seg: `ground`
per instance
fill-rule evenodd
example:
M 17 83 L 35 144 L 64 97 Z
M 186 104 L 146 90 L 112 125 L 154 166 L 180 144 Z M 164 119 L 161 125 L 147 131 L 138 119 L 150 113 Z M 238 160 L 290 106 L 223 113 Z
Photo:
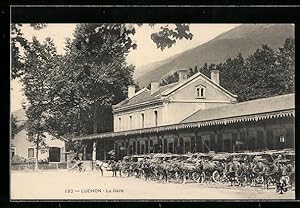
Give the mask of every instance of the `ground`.
M 112 172 L 104 172 L 103 178 L 99 172 L 94 171 L 78 172 L 69 172 L 66 170 L 53 170 L 49 171 L 36 171 L 38 172 L 28 171 L 21 172 L 15 171 L 11 171 L 11 199 L 17 199 L 21 200 L 28 199 L 103 199 L 180 199 L 274 199 L 278 200 L 287 199 L 295 199 L 295 191 L 289 191 L 283 194 L 276 193 L 274 189 L 265 189 L 261 187 L 232 187 L 226 184 L 206 184 L 188 183 L 184 184 L 173 182 L 168 183 L 155 181 L 145 181 L 137 178 L 117 177 L 112 177 Z

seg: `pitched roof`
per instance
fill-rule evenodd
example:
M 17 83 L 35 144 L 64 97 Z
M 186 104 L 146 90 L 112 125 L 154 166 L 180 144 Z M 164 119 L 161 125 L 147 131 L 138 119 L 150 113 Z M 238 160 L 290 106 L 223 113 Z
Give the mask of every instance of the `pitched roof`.
M 200 72 L 197 72 L 197 73 L 190 77 L 186 80 L 183 82 L 176 85 L 168 90 L 165 91 L 161 94 L 165 96 L 173 92 L 181 87 L 185 85 L 191 81 L 201 76 L 202 77 L 208 82 L 212 84 L 215 88 L 216 87 L 229 95 L 235 98 L 239 97 L 238 96 L 232 93 L 220 85 L 214 82 L 209 78 Z
M 272 112 L 280 111 L 290 109 L 295 109 L 295 93 L 283 95 L 267 98 L 258 99 L 234 104 L 229 104 L 219 107 L 209 109 L 205 110 L 200 110 L 196 112 L 179 123 L 183 123 L 198 122 L 219 119 L 234 117 L 242 116 Z
M 200 77 L 204 78 L 207 82 L 211 83 L 213 86 L 226 93 L 230 96 L 237 99 L 237 95 L 235 95 L 230 92 L 221 86 L 215 83 L 209 78 L 200 72 L 198 72 L 184 81 L 180 83 L 178 82 L 163 86 L 159 87 L 158 91 L 152 95 L 151 96 L 151 91 L 145 88 L 144 88 L 135 94 L 132 98 L 128 99 L 128 98 L 121 102 L 115 105 L 114 104 L 114 109 L 125 108 L 134 106 L 140 104 L 147 103 L 153 101 L 158 101 L 163 99 L 160 99 L 164 96 L 166 96 L 192 81 L 193 80 L 199 77 Z
M 115 109 L 121 107 L 127 107 L 151 101 L 160 100 L 161 100 L 161 94 L 165 91 L 173 87 L 179 83 L 173 83 L 168 85 L 162 86 L 160 86 L 157 92 L 155 92 L 152 96 L 151 94 L 151 90 L 144 88 L 135 94 L 132 98 L 128 99 L 128 98 L 116 105 L 114 105 L 114 107 Z

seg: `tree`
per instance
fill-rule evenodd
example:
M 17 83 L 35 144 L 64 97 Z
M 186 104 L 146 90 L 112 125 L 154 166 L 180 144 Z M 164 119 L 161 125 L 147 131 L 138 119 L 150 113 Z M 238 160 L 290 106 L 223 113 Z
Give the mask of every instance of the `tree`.
M 132 77 L 134 67 L 125 63 L 125 58 L 129 51 L 138 47 L 130 38 L 135 34 L 135 28 L 143 24 L 79 24 L 76 29 L 74 41 L 67 40 L 67 53 L 63 58 L 59 68 L 51 72 L 51 82 L 53 87 L 47 93 L 52 96 L 52 100 L 46 120 L 47 125 L 58 133 L 63 135 L 75 133 L 77 135 L 111 130 L 112 126 L 112 120 L 111 105 L 117 103 L 126 98 L 128 84 L 133 84 Z M 156 43 L 158 48 L 162 50 L 166 47 L 171 47 L 178 39 L 191 39 L 192 35 L 189 31 L 189 24 L 176 24 L 172 29 L 170 25 L 164 25 L 159 32 L 151 34 L 151 39 Z M 19 29 L 23 24 L 15 24 L 15 35 L 19 38 L 12 42 L 13 54 L 13 78 L 20 77 L 27 74 L 27 69 L 29 60 L 25 68 L 19 49 L 18 43 L 23 43 L 22 48 L 27 50 L 28 45 L 28 41 L 22 37 L 22 34 Z M 31 24 L 36 29 L 41 29 L 47 25 L 42 24 Z M 155 24 L 148 24 L 153 27 Z
M 60 59 L 58 55 L 53 41 L 49 38 L 42 44 L 34 37 L 32 41 L 28 43 L 27 50 L 25 51 L 23 69 L 26 73 L 22 76 L 21 80 L 24 86 L 24 93 L 27 98 L 28 102 L 28 106 L 24 106 L 26 109 L 27 123 L 26 127 L 28 134 L 28 140 L 36 145 L 36 169 L 37 167 L 40 147 L 45 146 L 44 139 L 44 132 L 49 131 L 49 127 L 48 127 L 46 122 L 49 116 L 49 109 L 53 101 L 54 97 L 52 92 L 53 84 L 51 81 L 52 79 L 52 71 L 58 67 Z
M 173 73 L 174 74 L 169 75 L 161 81 L 160 85 L 162 86 L 177 82 L 179 81 L 179 75 L 177 71 Z
M 75 40 L 67 42 L 67 52 L 64 58 L 61 66 L 53 77 L 54 86 L 53 93 L 57 95 L 51 109 L 51 115 L 53 115 L 47 122 L 56 129 L 59 134 L 66 135 L 77 135 L 95 133 L 112 130 L 112 111 L 111 106 L 126 98 L 128 85 L 133 83 L 132 76 L 134 68 L 132 65 L 128 65 L 125 60 L 130 48 L 135 47 L 129 36 L 135 33 L 133 29 L 121 30 L 121 24 L 78 24 L 74 34 Z
M 11 62 L 12 66 L 11 73 L 11 79 L 15 79 L 22 76 L 24 73 L 24 69 L 25 69 L 23 65 L 21 53 L 21 50 L 26 50 L 28 47 L 28 40 L 25 39 L 21 31 L 21 26 L 22 28 L 23 24 L 17 23 L 12 23 L 11 26 Z M 38 23 L 34 23 L 36 24 L 30 24 L 30 26 L 37 30 L 39 30 L 47 26 L 45 25 L 47 24 Z
M 244 72 L 243 73 L 244 67 L 244 60 L 243 55 L 239 53 L 237 56 L 232 59 L 231 58 L 227 59 L 224 63 L 219 64 L 218 66 L 220 73 L 220 84 L 226 89 L 235 94 L 240 94 L 240 88 L 236 86 L 239 86 L 242 80 L 241 77 Z
M 176 42 L 176 40 L 180 40 L 184 38 L 188 40 L 191 40 L 193 37 L 192 33 L 190 31 L 189 24 L 175 24 L 175 28 L 173 29 L 172 30 L 171 25 L 167 24 L 167 25 L 163 27 L 162 26 L 160 31 L 156 33 L 152 33 L 151 36 L 152 41 L 158 46 L 156 47 L 162 50 L 162 52 L 165 48 L 169 48 L 173 46 Z
M 156 44 L 157 48 L 161 49 L 162 51 L 166 48 L 170 48 L 171 47 L 175 44 L 177 40 L 185 39 L 190 40 L 193 38 L 193 34 L 190 31 L 190 29 L 189 24 L 167 24 L 159 28 L 161 29 L 157 32 L 153 32 L 150 37 L 151 37 L 152 41 Z M 106 28 L 109 30 L 112 29 L 114 30 L 117 28 L 116 32 L 117 31 L 119 31 L 121 35 L 126 34 L 126 32 L 131 31 L 132 34 L 135 34 L 136 27 L 139 27 L 145 24 L 102 24 L 103 26 L 102 27 L 86 31 L 84 38 L 79 42 L 78 47 L 81 48 L 81 43 L 85 43 L 94 38 L 97 34 L 105 32 L 101 29 Z M 130 36 L 128 36 L 127 39 L 128 40 L 127 45 L 130 49 L 132 47 L 134 50 L 137 46 L 134 42 L 133 44 Z M 150 27 L 154 28 L 156 24 L 149 24 Z
M 214 63 L 210 64 L 205 63 L 199 70 L 190 68 L 188 78 L 199 71 L 208 77 L 210 77 L 210 71 L 216 69 L 220 71 L 220 85 L 231 92 L 238 95 L 239 101 L 244 101 L 290 93 L 294 92 L 295 88 L 295 44 L 293 39 L 287 38 L 284 43 L 284 46 L 275 51 L 265 44 L 255 52 L 244 59 L 241 53 L 236 56 L 237 57 L 227 59 L 225 62 L 217 64 Z M 175 73 L 162 80 L 161 85 L 169 84 L 178 81 L 175 78 Z
M 278 86 L 279 76 L 277 75 L 276 56 L 275 51 L 268 46 L 264 44 L 261 48 L 257 49 L 255 53 L 249 56 L 245 61 L 245 66 L 244 73 L 242 73 L 239 88 L 240 88 L 239 95 L 241 101 L 273 96 L 278 94 Z
M 11 116 L 11 139 L 14 138 L 15 134 L 16 134 L 17 126 L 17 121 L 16 116 L 15 118 L 12 114 Z
M 279 48 L 278 52 L 277 53 L 277 60 L 278 68 L 277 73 L 279 77 L 280 75 L 281 81 L 280 83 L 278 83 L 280 86 L 279 92 L 280 94 L 291 93 L 295 91 L 295 43 L 294 39 L 290 38 L 287 38 L 284 43 L 283 47 Z

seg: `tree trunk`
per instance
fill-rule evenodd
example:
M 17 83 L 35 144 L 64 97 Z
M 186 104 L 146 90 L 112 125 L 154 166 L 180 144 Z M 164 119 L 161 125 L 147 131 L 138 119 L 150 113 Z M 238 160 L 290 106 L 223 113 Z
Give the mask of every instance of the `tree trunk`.
M 98 133 L 98 120 L 97 116 L 98 104 L 100 102 L 96 101 L 94 104 L 93 120 L 93 132 L 94 134 Z
M 36 155 L 35 168 L 33 169 L 38 170 L 38 160 L 39 152 L 38 154 L 39 150 L 39 139 L 40 135 L 38 132 L 37 136 L 36 149 Z

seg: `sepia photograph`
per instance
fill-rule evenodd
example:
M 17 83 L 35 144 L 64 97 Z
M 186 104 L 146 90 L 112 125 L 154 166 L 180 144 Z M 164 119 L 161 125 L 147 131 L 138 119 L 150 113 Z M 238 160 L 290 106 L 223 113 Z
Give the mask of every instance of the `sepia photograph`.
M 12 201 L 41 200 L 280 200 L 295 199 L 295 24 L 192 23 L 98 23 L 25 23 L 11 22 L 10 38 L 11 56 L 10 103 L 11 114 L 10 135 L 10 197 Z

